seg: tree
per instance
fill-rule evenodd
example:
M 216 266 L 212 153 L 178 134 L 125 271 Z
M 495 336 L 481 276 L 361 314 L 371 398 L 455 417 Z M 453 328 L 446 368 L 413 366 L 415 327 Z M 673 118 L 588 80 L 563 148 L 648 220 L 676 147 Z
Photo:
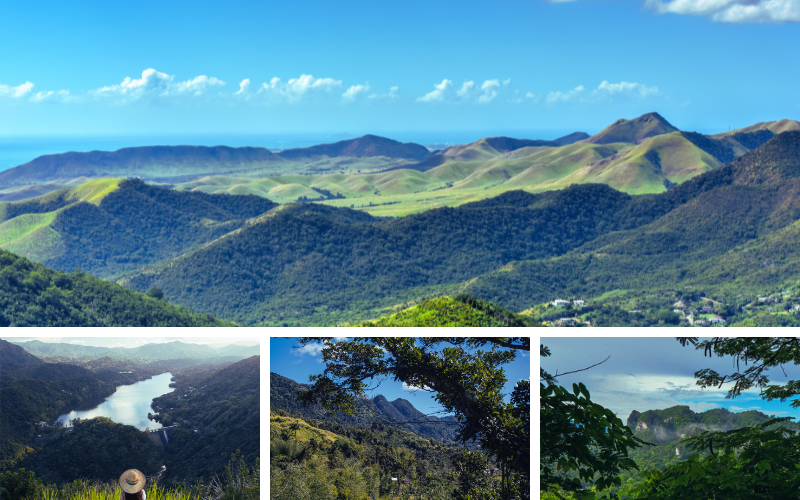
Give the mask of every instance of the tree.
M 705 432 L 683 441 L 696 452 L 709 452 L 705 455 L 693 454 L 687 459 L 662 471 L 652 470 L 643 473 L 644 483 L 625 492 L 635 499 L 666 500 L 677 498 L 684 500 L 698 500 L 721 499 L 729 500 L 784 499 L 797 498 L 800 490 L 800 476 L 797 472 L 797 465 L 800 461 L 800 434 L 777 426 L 791 418 L 774 418 L 761 424 L 726 432 Z
M 150 287 L 145 293 L 149 296 L 156 299 L 160 300 L 164 298 L 164 294 L 161 288 L 157 287 Z
M 300 425 L 296 422 L 292 422 L 289 427 L 290 430 L 295 432 L 294 433 L 295 440 L 297 443 L 297 432 L 300 428 Z
M 540 368 L 540 473 L 542 489 L 554 485 L 572 491 L 583 489 L 585 483 L 593 483 L 598 491 L 621 484 L 620 473 L 624 470 L 639 469 L 634 461 L 628 457 L 628 449 L 639 447 L 643 444 L 650 444 L 634 436 L 632 431 L 610 410 L 592 401 L 588 390 L 583 383 L 572 384 L 572 391 L 557 385 L 557 377 Z M 540 357 L 550 356 L 550 350 L 545 346 L 540 344 Z
M 334 342 L 330 339 L 300 338 L 301 347 L 320 340 L 325 342 L 322 354 L 326 367 L 323 374 L 309 377 L 313 384 L 310 390 L 299 392 L 299 400 L 305 404 L 321 403 L 329 411 L 342 411 L 355 415 L 357 398 L 365 396 L 366 380 L 389 376 L 410 386 L 435 393 L 436 399 L 448 412 L 453 412 L 459 425 L 458 438 L 463 442 L 476 441 L 491 455 L 503 464 L 503 498 L 510 498 L 512 491 L 519 490 L 522 498 L 529 498 L 529 488 L 518 487 L 530 482 L 530 423 L 529 419 L 530 385 L 528 381 L 518 382 L 509 404 L 504 403 L 502 391 L 506 379 L 501 366 L 515 359 L 517 351 L 530 351 L 530 339 L 523 337 L 501 338 L 380 338 L 360 337 L 344 342 Z
M 716 337 L 709 340 L 700 341 L 693 337 L 680 337 L 676 339 L 684 346 L 691 344 L 698 350 L 703 350 L 705 355 L 710 357 L 715 355 L 719 357 L 732 356 L 738 370 L 732 374 L 720 376 L 716 371 L 707 368 L 695 372 L 696 383 L 703 388 L 716 386 L 720 388 L 727 382 L 734 383 L 725 398 L 734 398 L 742 392 L 755 386 L 762 390 L 762 399 L 769 401 L 778 399 L 782 402 L 800 394 L 800 381 L 789 381 L 783 385 L 771 385 L 767 372 L 770 368 L 779 367 L 785 364 L 800 364 L 800 339 L 796 337 Z M 794 399 L 791 403 L 792 408 L 800 408 L 800 399 Z M 743 372 L 739 372 L 742 361 L 747 367 Z

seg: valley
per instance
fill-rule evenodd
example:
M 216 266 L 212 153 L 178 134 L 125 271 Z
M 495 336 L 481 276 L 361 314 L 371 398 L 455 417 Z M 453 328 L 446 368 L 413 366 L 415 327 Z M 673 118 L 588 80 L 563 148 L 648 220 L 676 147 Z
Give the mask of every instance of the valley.
M 236 471 L 246 464 L 257 467 L 259 452 L 259 355 L 249 356 L 259 346 L 233 345 L 221 348 L 178 342 L 145 345 L 135 348 L 96 348 L 67 344 L 72 350 L 59 348 L 60 344 L 33 341 L 33 351 L 50 352 L 56 357 L 35 357 L 23 348 L 28 342 L 13 344 L 0 338 L 0 361 L 3 367 L 0 395 L 2 430 L 2 472 L 4 481 L 30 470 L 42 487 L 64 487 L 77 480 L 105 483 L 129 468 L 137 468 L 158 481 L 162 488 L 173 487 L 188 489 L 187 484 L 195 483 L 196 493 L 211 487 L 215 477 L 222 478 L 231 460 Z M 238 479 L 253 487 L 252 478 L 243 476 Z M 163 427 L 169 429 L 156 435 L 148 432 Z
M 800 123 L 788 120 L 762 123 L 714 136 L 679 131 L 656 112 L 630 120 L 620 119 L 593 136 L 577 134 L 551 142 L 496 137 L 425 154 L 419 147 L 373 136 L 281 153 L 283 159 L 338 155 L 371 158 L 390 153 L 409 163 L 370 173 L 294 174 L 247 178 L 203 176 L 168 189 L 136 179 L 100 179 L 24 201 L 0 202 L 0 248 L 60 272 L 82 271 L 74 276 L 94 276 L 130 290 L 156 297 L 158 306 L 172 304 L 237 324 L 259 326 L 354 325 L 376 321 L 437 297 L 467 295 L 531 317 L 531 324 L 559 325 L 794 324 L 792 301 L 784 310 L 761 308 L 758 299 L 792 289 L 797 281 L 795 241 L 800 167 Z M 45 292 L 21 277 L 0 282 L 11 296 L 28 296 L 29 305 L 3 313 L 8 324 L 21 324 L 25 308 L 42 306 Z M 562 316 L 546 307 L 550 301 L 571 298 L 583 300 L 589 305 L 580 315 Z M 719 304 L 714 310 L 678 311 L 672 305 L 685 295 Z M 76 169 L 82 164 L 68 156 L 52 164 Z M 139 153 L 126 152 L 125 168 L 136 169 Z M 20 168 L 9 173 L 23 178 L 32 167 Z M 286 198 L 269 194 L 289 185 Z M 200 147 L 186 161 L 208 153 Z M 106 157 L 109 166 L 123 160 Z

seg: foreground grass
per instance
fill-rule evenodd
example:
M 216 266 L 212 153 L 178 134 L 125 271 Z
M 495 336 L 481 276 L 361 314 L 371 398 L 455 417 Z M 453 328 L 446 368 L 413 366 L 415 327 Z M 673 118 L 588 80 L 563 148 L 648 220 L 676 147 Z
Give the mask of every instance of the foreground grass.
M 181 483 L 171 486 L 161 486 L 156 480 L 148 479 L 145 489 L 147 500 L 258 500 L 260 496 L 260 464 L 258 458 L 253 469 L 249 469 L 238 451 L 232 455 L 223 479 L 216 476 L 206 483 L 196 483 L 190 486 Z M 0 474 L 0 500 L 119 500 L 121 492 L 119 482 L 101 483 L 97 481 L 78 480 L 59 486 L 51 484 L 45 485 L 32 472 L 21 469 L 15 472 L 8 471 Z

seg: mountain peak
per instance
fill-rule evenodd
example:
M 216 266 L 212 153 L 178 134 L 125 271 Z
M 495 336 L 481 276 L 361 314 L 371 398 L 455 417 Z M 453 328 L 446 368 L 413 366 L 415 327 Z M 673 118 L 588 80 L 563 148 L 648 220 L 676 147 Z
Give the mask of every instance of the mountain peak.
M 620 119 L 610 125 L 597 134 L 585 140 L 585 142 L 600 144 L 607 144 L 623 142 L 626 143 L 639 143 L 650 137 L 679 131 L 657 112 L 649 112 L 638 117 L 632 120 Z

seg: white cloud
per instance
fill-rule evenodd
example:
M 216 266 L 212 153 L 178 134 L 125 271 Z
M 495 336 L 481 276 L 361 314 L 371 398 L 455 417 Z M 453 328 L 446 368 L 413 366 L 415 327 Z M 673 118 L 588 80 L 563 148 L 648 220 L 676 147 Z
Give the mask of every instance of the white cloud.
M 302 356 L 306 354 L 313 356 L 311 357 L 319 356 L 324 348 L 323 344 L 316 343 L 314 344 L 307 344 L 301 347 L 292 349 L 292 354 L 296 356 Z
M 444 79 L 441 84 L 435 84 L 435 90 L 423 96 L 418 98 L 417 101 L 424 102 L 443 101 L 449 94 L 452 88 L 452 80 Z
M 350 337 L 332 337 L 333 342 L 341 342 L 345 341 Z
M 123 103 L 137 101 L 144 98 L 163 98 L 180 95 L 200 96 L 208 89 L 213 87 L 224 86 L 225 82 L 213 77 L 201 75 L 184 82 L 174 82 L 174 76 L 159 72 L 154 69 L 150 68 L 143 71 L 140 80 L 127 77 L 118 85 L 105 86 L 91 92 L 94 96 L 116 98 Z
M 244 79 L 239 85 L 239 90 L 234 94 L 237 95 L 245 94 L 249 91 L 251 83 L 249 79 Z
M 34 86 L 34 84 L 30 82 L 26 82 L 26 83 L 13 87 L 6 85 L 0 85 L 0 97 L 21 98 L 30 93 Z
M 609 83 L 608 81 L 603 81 L 594 93 L 599 96 L 604 94 L 611 95 L 627 93 L 634 93 L 638 94 L 642 97 L 646 97 L 650 95 L 654 95 L 659 93 L 658 87 L 648 87 L 642 84 L 636 83 L 631 83 L 623 81 L 616 84 Z
M 503 84 L 504 86 L 508 86 L 511 82 L 511 79 L 505 79 L 507 80 L 503 80 Z
M 800 22 L 800 3 L 796 0 L 673 0 L 666 2 L 662 0 L 646 0 L 645 5 L 660 14 L 668 13 L 707 16 L 716 22 L 737 23 L 771 23 Z
M 474 94 L 477 90 L 477 87 L 474 81 L 465 81 L 462 86 L 457 92 L 457 95 L 462 98 L 467 98 Z
M 570 91 L 566 92 L 554 91 L 556 92 L 550 92 L 547 97 L 547 102 L 550 103 L 565 102 L 570 101 L 578 97 L 585 89 L 581 84 L 574 89 Z
M 359 84 L 349 87 L 347 91 L 342 94 L 342 100 L 347 102 L 351 102 L 355 100 L 358 95 L 362 93 L 368 92 L 370 88 L 368 83 L 364 85 Z
M 204 75 L 201 75 L 185 82 L 181 82 L 176 85 L 177 92 L 187 92 L 199 97 L 207 88 L 218 86 L 224 86 L 226 83 L 214 77 L 208 77 Z
M 307 95 L 317 92 L 329 92 L 336 88 L 341 87 L 343 81 L 330 78 L 315 78 L 311 75 L 302 74 L 299 78 L 293 78 L 284 84 L 279 77 L 275 77 L 268 83 L 264 83 L 259 91 L 275 97 L 276 97 L 286 102 L 293 103 L 301 100 Z
M 385 94 L 381 94 L 373 93 L 366 98 L 370 99 L 379 99 L 394 100 L 399 99 L 399 86 L 394 86 L 390 88 L 389 93 Z
M 500 87 L 500 83 L 497 79 L 485 81 L 481 87 L 483 94 L 478 97 L 478 103 L 487 103 L 493 100 L 497 96 L 497 92 L 495 89 Z
M 408 391 L 417 391 L 422 390 L 431 391 L 432 389 L 427 386 L 419 387 L 409 385 L 405 382 L 403 382 L 402 385 L 402 389 Z
M 639 83 L 622 81 L 618 83 L 611 83 L 604 80 L 596 89 L 587 94 L 584 86 L 580 85 L 572 90 L 566 92 L 556 91 L 551 92 L 546 96 L 547 103 L 552 104 L 576 101 L 585 102 L 595 102 L 600 100 L 626 96 L 643 98 L 659 94 L 659 88 L 654 86 L 652 87 Z
M 524 96 L 519 93 L 519 91 L 515 90 L 514 93 L 515 98 L 509 99 L 509 102 L 516 103 L 530 102 L 537 103 L 541 100 L 541 96 L 538 95 L 531 92 L 527 92 Z
M 34 94 L 30 97 L 30 101 L 35 102 L 39 102 L 57 100 L 64 102 L 67 102 L 73 100 L 73 97 L 68 90 L 61 90 L 59 91 L 41 91 Z
M 435 85 L 435 90 L 417 99 L 417 101 L 424 102 L 442 101 L 469 102 L 477 102 L 483 104 L 487 103 L 493 100 L 498 94 L 497 90 L 501 85 L 499 80 L 495 79 L 491 80 L 487 80 L 480 86 L 471 80 L 464 82 L 460 88 L 453 93 L 453 85 L 451 80 L 446 79 L 440 84 Z M 508 85 L 511 80 L 506 80 L 503 85 Z

